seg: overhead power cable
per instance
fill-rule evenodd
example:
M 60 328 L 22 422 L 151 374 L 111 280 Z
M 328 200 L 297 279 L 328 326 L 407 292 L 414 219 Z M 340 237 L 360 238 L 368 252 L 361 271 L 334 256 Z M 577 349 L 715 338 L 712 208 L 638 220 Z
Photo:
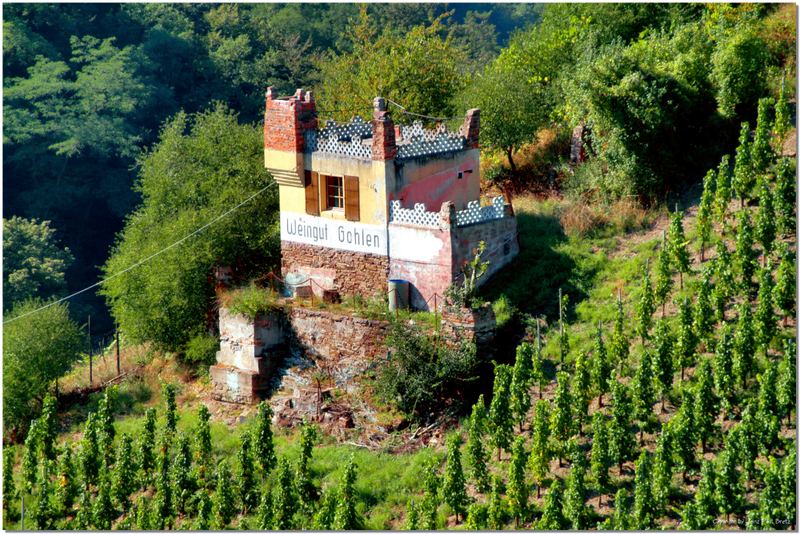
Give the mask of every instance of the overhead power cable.
M 33 310 L 7 320 L 3 320 L 3 325 L 8 324 L 17 320 L 36 313 L 47 308 L 65 301 L 101 285 L 110 280 L 120 276 L 149 261 L 167 251 L 179 245 L 190 238 L 200 233 L 217 222 L 251 201 L 255 198 L 276 184 L 273 181 L 266 186 L 238 204 L 185 236 L 162 249 L 131 265 L 128 267 L 78 291 Z

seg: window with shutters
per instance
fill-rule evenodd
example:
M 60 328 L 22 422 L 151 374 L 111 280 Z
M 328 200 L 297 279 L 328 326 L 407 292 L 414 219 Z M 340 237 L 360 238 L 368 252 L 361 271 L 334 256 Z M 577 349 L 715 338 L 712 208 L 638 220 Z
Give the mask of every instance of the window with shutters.
M 325 176 L 325 187 L 326 209 L 331 210 L 341 210 L 345 208 L 345 202 L 344 181 L 343 177 L 331 176 Z

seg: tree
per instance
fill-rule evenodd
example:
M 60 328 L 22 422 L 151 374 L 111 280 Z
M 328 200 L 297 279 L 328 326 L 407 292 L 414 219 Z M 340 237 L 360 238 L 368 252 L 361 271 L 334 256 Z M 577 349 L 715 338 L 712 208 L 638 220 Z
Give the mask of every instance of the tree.
M 598 395 L 598 406 L 603 407 L 602 397 L 604 393 L 608 392 L 610 387 L 609 382 L 613 368 L 612 364 L 609 362 L 602 336 L 602 331 L 599 323 L 598 323 L 595 336 L 594 344 L 593 365 L 592 369 L 593 373 L 593 381 L 597 389 Z
M 642 450 L 635 468 L 634 497 L 634 504 L 632 517 L 634 526 L 639 530 L 646 530 L 652 528 L 656 519 L 653 513 L 653 505 L 654 499 L 652 485 L 652 468 L 650 455 L 646 450 Z
M 269 404 L 265 401 L 261 401 L 258 405 L 256 419 L 256 426 L 254 432 L 254 452 L 265 477 L 274 468 L 277 462 L 275 453 L 271 423 L 273 413 Z
M 772 269 L 771 260 L 768 260 L 765 266 L 761 269 L 758 296 L 758 302 L 754 316 L 754 323 L 757 347 L 763 349 L 766 356 L 769 345 L 777 330 L 777 317 L 774 312 L 773 303 L 773 290 L 774 284 L 772 276 Z
M 114 477 L 112 483 L 112 495 L 115 500 L 123 511 L 127 511 L 130 505 L 129 498 L 136 489 L 136 467 L 133 460 L 132 439 L 128 434 L 123 434 L 120 439 L 117 449 L 115 466 L 113 473 Z
M 176 445 L 176 454 L 171 467 L 171 476 L 173 488 L 175 508 L 178 513 L 184 513 L 186 505 L 192 494 L 195 486 L 191 471 L 192 459 L 189 441 L 188 437 L 181 433 L 178 437 Z M 252 477 L 252 473 L 248 476 Z M 240 486 L 244 486 L 243 482 Z
M 461 442 L 460 437 L 456 434 L 451 434 L 447 441 L 447 457 L 442 490 L 443 498 L 444 502 L 448 504 L 456 514 L 456 521 L 460 521 L 460 516 L 464 514 L 469 500 L 466 491 L 466 483 L 462 467 L 460 447 Z
M 139 443 L 139 459 L 138 463 L 141 469 L 143 475 L 142 480 L 142 485 L 145 486 L 152 470 L 154 463 L 153 449 L 155 445 L 156 412 L 154 408 L 148 408 L 145 413 L 145 420 Z
M 509 501 L 509 508 L 515 520 L 515 527 L 519 527 L 520 521 L 524 521 L 527 515 L 529 491 L 525 476 L 525 469 L 528 458 L 528 454 L 525 449 L 525 440 L 523 436 L 517 436 L 512 447 L 512 457 L 509 465 L 508 484 L 507 493 Z
M 615 318 L 613 331 L 611 337 L 609 348 L 609 353 L 610 359 L 621 373 L 623 368 L 626 363 L 629 352 L 629 342 L 624 331 L 624 326 L 626 319 L 621 296 L 621 292 L 618 292 Z
M 728 206 L 731 200 L 732 192 L 732 173 L 730 167 L 730 159 L 727 154 L 722 157 L 717 170 L 717 183 L 715 199 L 715 214 L 722 224 L 722 233 L 725 233 L 727 215 L 728 211 Z
M 663 319 L 665 312 L 665 304 L 673 286 L 671 259 L 670 258 L 670 245 L 667 239 L 666 232 L 662 237 L 662 242 L 659 250 L 657 262 L 656 281 L 655 291 L 656 301 L 661 307 L 662 312 L 661 315 Z
M 81 441 L 80 456 L 80 468 L 84 483 L 86 487 L 96 482 L 100 466 L 99 459 L 99 451 L 97 433 L 97 421 L 94 413 L 90 413 L 87 418 L 85 423 L 83 436 Z
M 715 426 L 714 422 L 717 415 L 716 399 L 713 390 L 713 380 L 711 366 L 709 359 L 703 359 L 700 364 L 696 373 L 695 394 L 693 409 L 694 409 L 693 425 L 697 438 L 701 440 L 703 452 L 706 451 L 707 442 L 714 432 Z
M 562 461 L 564 457 L 564 447 L 574 432 L 573 407 L 573 398 L 571 393 L 569 384 L 570 378 L 568 374 L 562 371 L 557 374 L 557 385 L 554 400 L 554 408 L 552 412 L 550 421 L 551 433 L 559 445 L 557 448 L 559 460 L 559 465 L 562 465 Z
M 115 276 L 104 283 L 100 292 L 105 297 L 117 322 L 132 342 L 151 341 L 170 350 L 181 350 L 193 333 L 206 326 L 207 312 L 215 292 L 208 275 L 215 265 L 237 262 L 243 275 L 263 268 L 277 253 L 277 188 L 271 187 L 238 209 L 235 217 L 224 218 L 188 241 L 163 253 L 137 268 L 120 274 L 131 265 L 159 251 L 273 183 L 262 163 L 263 143 L 260 129 L 254 125 L 240 125 L 236 114 L 219 103 L 210 110 L 193 115 L 178 112 L 160 131 L 159 141 L 138 159 L 139 177 L 136 188 L 144 201 L 129 218 L 103 268 L 106 277 Z
M 720 333 L 720 338 L 717 344 L 714 356 L 714 382 L 717 395 L 721 398 L 723 408 L 729 415 L 732 408 L 732 402 L 734 397 L 735 381 L 733 369 L 733 336 L 730 328 L 727 323 L 723 323 Z
M 690 300 L 684 297 L 681 301 L 679 307 L 679 322 L 678 333 L 675 346 L 677 358 L 677 363 L 681 370 L 681 381 L 685 380 L 685 369 L 694 363 L 696 354 L 697 340 L 692 323 L 692 310 Z
M 272 528 L 282 530 L 289 530 L 294 528 L 295 524 L 295 514 L 299 508 L 294 476 L 288 462 L 285 458 L 281 458 L 278 462 L 277 471 L 277 478 L 276 494 L 273 500 L 274 504 L 273 513 L 273 524 Z
M 537 498 L 541 496 L 541 489 L 549 473 L 550 453 L 549 440 L 550 434 L 549 419 L 550 417 L 549 402 L 544 400 L 539 400 L 535 406 L 534 413 L 534 418 L 531 430 L 532 434 L 531 445 L 532 449 L 529 458 L 529 466 L 532 477 L 537 486 Z
M 733 342 L 733 366 L 734 374 L 740 383 L 743 389 L 745 389 L 747 380 L 753 372 L 755 367 L 755 336 L 749 302 L 745 301 L 738 306 L 738 319 Z
M 618 466 L 621 474 L 623 462 L 629 459 L 633 453 L 634 445 L 633 437 L 630 432 L 631 428 L 631 424 L 632 408 L 627 386 L 612 377 L 612 393 L 613 403 L 611 423 L 609 429 L 609 450 L 613 460 Z
M 269 489 L 265 489 L 261 495 L 261 499 L 258 504 L 258 508 L 256 511 L 256 523 L 258 530 L 270 530 L 272 527 L 272 493 Z M 326 493 L 319 510 L 325 510 L 329 508 L 328 501 L 333 502 Z M 330 523 L 323 525 L 315 525 L 315 527 L 330 529 Z
M 753 284 L 752 279 L 756 266 L 756 253 L 754 249 L 753 232 L 752 226 L 748 210 L 742 210 L 738 211 L 738 226 L 736 240 L 735 262 L 739 272 L 741 282 L 740 287 L 744 292 L 749 293 L 752 289 Z
M 741 481 L 741 475 L 738 469 L 736 458 L 732 451 L 724 450 L 719 456 L 717 460 L 719 464 L 715 490 L 718 505 L 721 512 L 726 514 L 730 520 L 730 514 L 739 512 L 741 496 L 745 494 L 746 490 Z
M 628 493 L 624 488 L 620 488 L 617 492 L 614 499 L 614 510 L 612 518 L 612 525 L 615 530 L 631 530 L 631 513 Z
M 777 216 L 777 229 L 781 235 L 794 235 L 796 226 L 795 215 L 795 173 L 793 167 L 793 160 L 785 157 L 780 159 L 777 167 L 775 191 L 774 193 L 775 209 Z
M 70 319 L 67 304 L 52 304 L 32 315 L 22 316 L 40 308 L 46 302 L 35 300 L 29 300 L 15 306 L 10 313 L 4 316 L 3 341 L 3 420 L 6 431 L 20 433 L 26 428 L 30 420 L 38 414 L 44 398 L 52 382 L 67 373 L 80 358 L 85 339 L 80 328 Z
M 511 443 L 512 430 L 512 419 L 510 411 L 510 395 L 511 369 L 508 365 L 496 364 L 493 390 L 493 394 L 489 411 L 489 426 L 491 433 L 492 441 L 498 452 L 498 459 L 500 458 L 501 450 L 509 448 Z
M 222 458 L 217 465 L 216 474 L 216 489 L 213 499 L 213 506 L 216 528 L 223 529 L 228 525 L 236 513 L 233 489 L 231 484 L 229 467 L 226 460 Z
M 738 107 L 753 103 L 765 90 L 764 70 L 769 52 L 767 45 L 757 32 L 753 25 L 742 24 L 733 31 L 727 32 L 716 46 L 711 56 L 711 70 L 709 78 L 715 87 L 718 110 L 726 119 L 735 116 Z
M 590 364 L 583 353 L 579 353 L 575 361 L 575 368 L 573 376 L 574 384 L 575 418 L 575 424 L 580 435 L 583 435 L 583 426 L 588 415 L 588 409 L 591 397 L 591 387 Z
M 713 316 L 714 314 L 711 301 L 711 275 L 712 273 L 710 268 L 703 268 L 702 277 L 697 296 L 697 303 L 694 310 L 694 317 L 693 326 L 697 339 L 704 340 L 707 347 L 711 344 L 711 335 L 714 324 Z
M 674 376 L 673 348 L 674 344 L 673 337 L 665 320 L 661 318 L 656 327 L 654 344 L 655 348 L 653 365 L 657 382 L 658 389 L 661 399 L 661 409 L 663 414 L 665 403 L 665 399 L 671 390 Z
M 753 170 L 758 176 L 766 172 L 774 157 L 774 153 L 770 144 L 771 136 L 771 121 L 769 115 L 774 101 L 771 97 L 759 98 L 758 104 L 757 123 L 754 137 L 751 149 L 751 155 Z
M 697 230 L 700 242 L 700 261 L 704 263 L 706 246 L 710 243 L 713 230 L 712 218 L 711 220 L 716 184 L 716 175 L 714 169 L 709 169 L 703 180 L 703 190 L 698 209 L 696 222 Z
M 99 530 L 111 530 L 112 521 L 117 517 L 111 499 L 111 492 L 108 473 L 104 472 L 100 477 L 100 482 L 98 488 L 98 492 L 93 507 L 93 524 Z
M 776 284 L 773 291 L 773 297 L 774 303 L 778 309 L 782 311 L 784 316 L 783 322 L 785 327 L 788 316 L 793 316 L 796 308 L 796 272 L 794 259 L 794 255 L 790 253 L 788 246 L 784 243 L 780 243 L 779 253 L 780 261 L 777 269 L 776 280 Z
M 713 290 L 712 300 L 715 302 L 716 314 L 715 319 L 718 321 L 724 321 L 727 304 L 732 291 L 737 287 L 731 267 L 732 263 L 730 254 L 723 240 L 720 240 L 717 245 L 717 256 L 714 261 L 714 274 L 716 281 Z
M 608 427 L 605 417 L 600 411 L 594 413 L 592 422 L 593 434 L 592 440 L 590 469 L 599 495 L 599 500 L 598 504 L 602 503 L 602 495 L 607 490 L 610 480 L 609 473 L 609 469 L 612 463 L 609 447 Z
M 355 530 L 360 528 L 363 522 L 356 511 L 355 502 L 355 493 L 354 486 L 356 478 L 356 465 L 353 457 L 351 456 L 346 466 L 342 479 L 341 487 L 338 493 L 339 500 L 336 509 L 333 526 L 334 530 Z
M 736 153 L 733 177 L 733 187 L 740 200 L 740 207 L 743 208 L 745 199 L 748 198 L 754 184 L 754 178 L 755 178 L 751 156 L 750 130 L 749 123 L 743 122 L 740 129 L 739 142 Z
M 531 402 L 529 390 L 531 378 L 531 361 L 534 351 L 531 344 L 524 342 L 516 348 L 516 355 L 515 364 L 513 368 L 510 389 L 510 410 L 518 424 L 521 433 L 523 423 L 527 417 Z
M 503 502 L 500 494 L 501 480 L 495 475 L 492 480 L 492 488 L 489 498 L 487 514 L 487 523 L 489 528 L 492 529 L 498 530 L 503 528 L 505 520 Z
M 768 256 L 772 250 L 776 234 L 776 215 L 773 200 L 773 194 L 767 181 L 764 175 L 761 175 L 758 180 L 759 198 L 759 208 L 756 216 L 755 225 L 755 234 L 756 238 L 762 247 L 764 257 Z
M 642 340 L 643 345 L 649 335 L 649 331 L 652 325 L 652 316 L 655 311 L 656 307 L 650 276 L 649 264 L 645 267 L 640 299 L 637 308 L 637 332 Z
M 47 299 L 62 296 L 66 289 L 65 272 L 75 259 L 68 248 L 61 248 L 58 244 L 56 234 L 49 221 L 40 222 L 36 219 L 27 219 L 14 216 L 9 219 L 3 219 L 3 289 L 4 311 L 8 311 L 15 305 L 29 299 Z
M 542 515 L 536 525 L 536 530 L 561 530 L 565 529 L 567 524 L 562 511 L 563 507 L 563 484 L 561 480 L 556 478 L 552 484 L 546 496 Z
M 487 467 L 488 457 L 488 452 L 484 449 L 483 442 L 484 436 L 486 435 L 488 422 L 483 395 L 481 394 L 476 402 L 473 406 L 468 428 L 469 434 L 467 445 L 467 454 L 468 464 L 471 469 L 471 475 L 476 487 L 479 492 L 484 493 L 489 490 L 489 475 Z
M 778 382 L 777 399 L 781 415 L 786 417 L 788 421 L 796 405 L 796 385 L 797 387 L 796 373 L 797 347 L 795 341 L 787 338 L 783 343 L 783 356 L 779 364 L 778 371 Z
M 649 424 L 649 419 L 652 414 L 652 405 L 655 394 L 653 386 L 654 380 L 654 375 L 652 365 L 652 357 L 649 351 L 645 350 L 641 356 L 640 363 L 633 380 L 633 398 L 634 410 L 636 417 L 640 423 L 640 445 L 642 441 L 644 428 Z
M 680 280 L 680 288 L 683 289 L 683 274 L 690 272 L 690 265 L 691 261 L 688 251 L 688 242 L 686 238 L 683 226 L 683 212 L 678 211 L 676 206 L 676 210 L 671 216 L 669 231 L 669 242 L 671 246 L 671 253 L 675 268 L 679 272 Z
M 586 528 L 589 511 L 585 503 L 586 496 L 585 477 L 586 468 L 583 458 L 579 455 L 574 463 L 566 480 L 566 487 L 564 495 L 563 510 L 564 516 L 572 524 L 572 529 L 579 530 Z

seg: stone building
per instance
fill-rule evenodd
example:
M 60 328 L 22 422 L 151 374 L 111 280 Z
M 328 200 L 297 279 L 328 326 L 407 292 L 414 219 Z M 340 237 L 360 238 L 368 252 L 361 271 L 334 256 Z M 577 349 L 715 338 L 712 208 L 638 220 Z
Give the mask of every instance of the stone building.
M 374 98 L 373 119 L 368 122 L 358 118 L 343 124 L 331 122 L 320 128 L 313 94 L 300 90 L 290 97 L 277 98 L 271 88 L 267 90 L 264 129 L 264 164 L 279 185 L 282 265 L 283 278 L 309 283 L 312 290 L 364 295 L 385 294 L 389 278 L 409 281 L 411 305 L 418 309 L 430 309 L 432 295 L 441 293 L 461 275 L 463 264 L 471 258 L 480 240 L 487 244 L 483 257 L 491 262 L 484 280 L 511 261 L 518 251 L 516 222 L 510 207 L 499 196 L 487 206 L 480 207 L 479 109 L 468 110 L 459 132 L 450 132 L 442 125 L 434 129 L 424 129 L 421 124 L 395 125 L 382 98 Z

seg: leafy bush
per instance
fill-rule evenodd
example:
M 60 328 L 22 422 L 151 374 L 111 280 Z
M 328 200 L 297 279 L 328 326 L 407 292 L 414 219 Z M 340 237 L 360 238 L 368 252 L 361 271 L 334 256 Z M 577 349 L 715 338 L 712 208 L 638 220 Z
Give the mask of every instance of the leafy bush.
M 393 403 L 402 411 L 412 416 L 425 417 L 432 411 L 440 411 L 440 402 L 458 406 L 467 401 L 465 391 L 478 377 L 477 368 L 481 361 L 477 354 L 475 345 L 466 341 L 443 338 L 402 322 L 395 322 L 387 340 L 392 355 L 378 373 L 376 384 L 378 392 L 386 402 Z
M 496 327 L 499 329 L 506 325 L 513 318 L 517 311 L 507 296 L 503 293 L 498 299 L 493 302 L 493 311 L 495 315 Z
M 187 343 L 183 355 L 184 360 L 189 363 L 206 366 L 215 364 L 216 359 L 216 353 L 219 348 L 219 341 L 217 337 L 205 332 L 197 332 Z
M 270 289 L 257 286 L 254 282 L 247 286 L 227 291 L 220 295 L 220 302 L 234 314 L 241 314 L 253 320 L 258 313 L 266 311 L 274 307 L 277 299 L 277 294 Z

